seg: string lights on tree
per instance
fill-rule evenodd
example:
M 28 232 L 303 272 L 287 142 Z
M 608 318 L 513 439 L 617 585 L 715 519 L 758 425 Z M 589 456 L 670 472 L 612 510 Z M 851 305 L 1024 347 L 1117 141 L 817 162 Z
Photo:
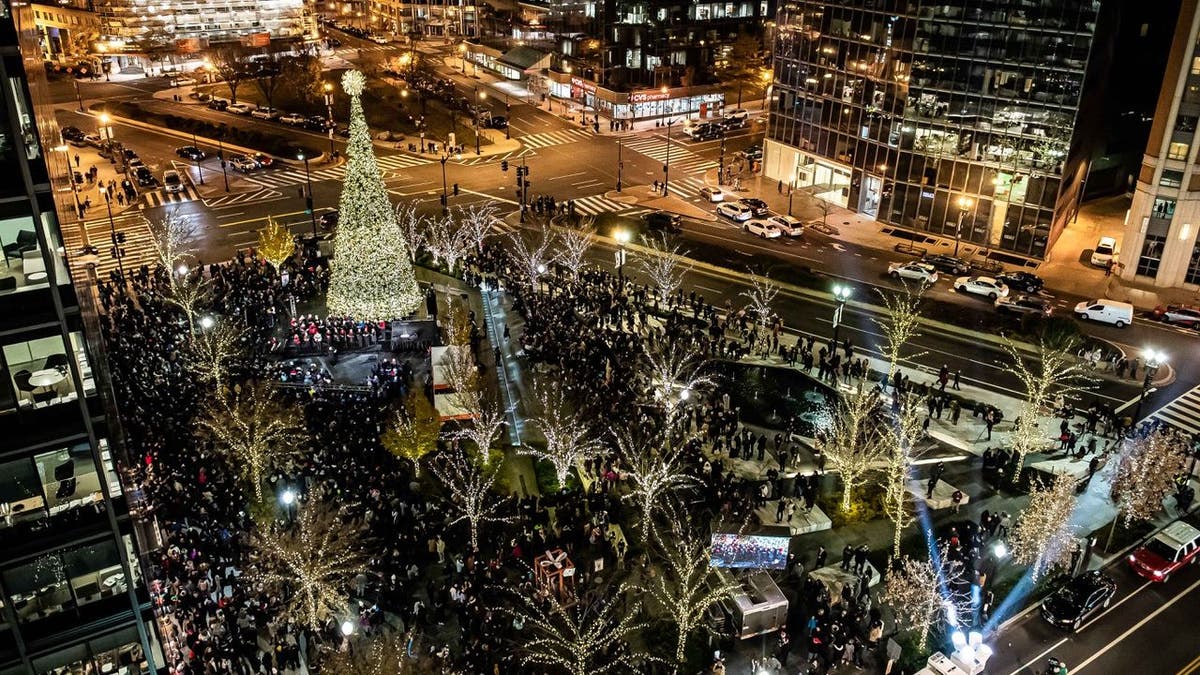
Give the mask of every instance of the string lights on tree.
M 677 337 L 647 343 L 644 354 L 645 374 L 648 380 L 649 403 L 658 407 L 664 412 L 668 427 L 672 426 L 677 416 L 692 397 L 698 395 L 713 384 L 713 378 L 704 371 L 707 362 L 697 348 L 691 343 Z
M 413 389 L 408 394 L 399 408 L 395 410 L 389 427 L 384 430 L 380 440 L 383 447 L 396 456 L 407 460 L 412 463 L 415 475 L 420 475 L 420 459 L 436 449 L 442 426 L 441 417 L 424 393 L 418 389 Z
M 355 576 L 367 569 L 369 557 L 365 544 L 366 528 L 360 521 L 343 519 L 335 506 L 320 502 L 313 502 L 300 506 L 294 523 L 289 525 L 277 522 L 265 531 L 257 533 L 252 538 L 252 559 L 256 562 L 257 576 L 264 585 L 275 590 L 284 601 L 284 614 L 300 625 L 315 631 L 320 630 L 328 620 L 342 616 L 348 608 L 348 587 Z
M 687 472 L 682 451 L 683 443 L 668 443 L 665 439 L 648 432 L 623 429 L 613 432 L 624 472 L 631 485 L 631 491 L 623 497 L 634 502 L 639 506 L 641 529 L 644 537 L 649 537 L 654 516 L 660 510 L 669 506 L 668 496 L 696 485 L 696 480 Z
M 1029 567 L 1032 579 L 1037 580 L 1045 571 L 1065 564 L 1074 548 L 1074 536 L 1071 526 L 1071 518 L 1077 503 L 1075 489 L 1076 481 L 1070 474 L 1063 472 L 1046 481 L 1035 480 L 1031 487 L 1029 503 L 1011 529 L 1008 538 L 1008 547 L 1014 560 Z
M 295 251 L 295 239 L 289 230 L 272 217 L 268 217 L 267 223 L 258 233 L 258 253 L 277 270 L 281 269 L 282 264 L 292 257 Z
M 878 408 L 879 396 L 872 393 L 849 393 L 842 394 L 828 429 L 818 435 L 816 444 L 825 460 L 827 469 L 837 473 L 841 479 L 843 488 L 841 509 L 846 512 L 851 506 L 851 495 L 867 474 L 886 466 L 891 448 L 885 442 L 873 417 Z
M 1087 363 L 1074 356 L 1079 342 L 1075 337 L 1057 338 L 1041 336 L 1035 354 L 1028 354 L 1009 339 L 1003 344 L 1012 371 L 1019 379 L 1025 394 L 1015 419 L 1011 439 L 1016 458 L 1014 479 L 1024 466 L 1025 457 L 1046 443 L 1045 433 L 1039 426 L 1043 409 L 1052 403 L 1054 396 L 1066 396 L 1090 389 Z
M 768 333 L 775 316 L 773 305 L 775 299 L 779 291 L 778 287 L 766 276 L 750 273 L 751 287 L 741 294 L 747 301 L 747 308 L 753 319 L 757 338 L 765 341 L 769 348 L 770 341 Z
M 644 238 L 644 245 L 651 250 L 639 260 L 639 269 L 648 279 L 660 302 L 665 304 L 681 287 L 684 277 L 691 267 L 685 264 L 687 252 L 680 250 L 678 246 L 669 243 L 665 234 L 658 236 L 648 236 Z
M 409 252 L 402 236 L 377 163 L 361 100 L 366 80 L 361 72 L 350 70 L 342 76 L 342 86 L 350 100 L 350 135 L 347 149 L 348 159 L 339 206 L 339 222 L 335 237 L 327 303 L 330 314 L 354 317 L 365 321 L 387 321 L 408 315 L 418 307 L 422 299 L 416 282 Z
M 194 257 L 198 235 L 198 226 L 189 216 L 178 213 L 175 209 L 167 210 L 160 218 L 147 220 L 151 234 L 150 241 L 153 247 L 156 260 L 163 269 L 176 273 L 185 270 Z M 185 274 L 173 275 L 171 277 L 173 283 Z
M 196 375 L 198 379 L 218 389 L 224 386 L 229 374 L 230 365 L 244 350 L 246 331 L 239 323 L 219 316 L 211 321 L 211 325 L 203 326 L 189 345 L 186 362 L 190 371 Z
M 570 281 L 576 281 L 587 267 L 586 254 L 592 248 L 595 232 L 595 228 L 586 226 L 577 228 L 567 228 L 561 233 L 557 261 L 565 271 Z
M 946 625 L 953 629 L 958 626 L 963 617 L 970 617 L 971 599 L 961 562 L 950 560 L 946 548 L 937 550 L 933 559 L 917 560 L 905 556 L 897 559 L 888 572 L 881 601 L 894 611 L 898 625 L 907 627 L 918 637 L 919 651 L 924 651 L 932 628 L 938 625 Z
M 263 503 L 265 480 L 270 471 L 298 452 L 297 442 L 305 430 L 302 417 L 296 407 L 278 403 L 265 385 L 245 385 L 237 392 L 225 392 L 210 398 L 196 421 L 198 434 L 210 441 L 229 467 L 248 483 L 257 502 Z
M 395 208 L 396 222 L 400 231 L 411 261 L 416 262 L 419 251 L 427 244 L 426 236 L 429 226 L 429 219 L 417 213 L 417 203 L 412 201 L 398 203 Z
M 511 522 L 512 518 L 503 514 L 507 499 L 499 497 L 493 491 L 503 460 L 475 462 L 463 449 L 451 448 L 442 452 L 430 463 L 432 471 L 451 494 L 453 507 L 460 513 L 447 523 L 453 525 L 464 521 L 468 522 L 471 549 L 478 549 L 479 532 L 480 526 L 486 523 Z
M 1111 495 L 1125 521 L 1126 527 L 1132 523 L 1152 520 L 1163 508 L 1163 502 L 1177 487 L 1175 478 L 1186 471 L 1187 453 L 1191 441 L 1174 430 L 1159 430 L 1144 435 L 1126 438 L 1122 443 L 1111 488 Z
M 897 292 L 878 290 L 879 294 L 887 310 L 886 314 L 872 318 L 884 334 L 883 352 L 888 363 L 887 381 L 891 381 L 902 359 L 902 350 L 908 347 L 911 353 L 911 343 L 918 335 L 921 319 L 921 304 L 928 285 L 922 284 L 915 289 L 907 285 Z M 926 353 L 921 351 L 909 354 L 907 358 L 915 360 Z
M 556 236 L 547 223 L 542 223 L 529 230 L 524 230 L 510 234 L 508 251 L 514 264 L 518 277 L 524 280 L 531 289 L 537 290 L 541 276 L 546 273 L 556 258 L 552 252 L 557 249 Z
M 418 670 L 418 656 L 410 656 L 408 649 L 410 635 L 401 632 L 384 630 L 376 633 L 360 642 L 352 642 L 343 649 L 326 649 L 322 651 L 320 661 L 321 673 L 329 673 L 337 675 L 416 675 L 421 672 L 432 672 Z
M 548 461 L 553 465 L 559 485 L 564 485 L 571 468 L 578 463 L 598 455 L 602 448 L 592 434 L 592 430 L 581 412 L 571 405 L 562 386 L 557 379 L 534 387 L 534 391 L 541 410 L 529 418 L 542 434 L 545 440 L 545 449 L 534 446 L 527 447 L 525 452 L 541 460 Z
M 890 420 L 889 427 L 881 438 L 887 449 L 884 471 L 884 511 L 893 524 L 893 556 L 899 556 L 901 539 L 904 528 L 912 521 L 912 496 L 910 492 L 910 483 L 913 464 L 921 452 L 917 445 L 923 435 L 923 401 L 914 396 L 907 396 Z

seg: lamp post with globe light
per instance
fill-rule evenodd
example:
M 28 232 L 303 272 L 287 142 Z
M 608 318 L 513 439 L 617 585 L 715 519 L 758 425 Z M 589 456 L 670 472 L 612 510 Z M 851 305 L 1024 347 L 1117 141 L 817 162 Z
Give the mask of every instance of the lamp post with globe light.
M 624 282 L 623 269 L 626 259 L 626 244 L 631 240 L 631 235 L 629 231 L 624 229 L 617 229 L 614 234 L 614 238 L 618 244 L 618 249 L 616 252 L 616 261 L 619 281 Z
M 1133 419 L 1134 424 L 1140 422 L 1143 403 L 1146 396 L 1151 389 L 1152 381 L 1160 367 L 1165 364 L 1167 358 L 1165 353 L 1153 348 L 1148 348 L 1143 352 L 1144 364 L 1144 376 L 1141 390 Z
M 832 339 L 835 351 L 837 347 L 839 331 L 845 305 L 853 290 L 849 287 L 838 284 L 834 286 L 832 290 L 836 304 L 833 316 L 833 332 Z
M 954 255 L 956 258 L 959 254 L 959 249 L 964 218 L 969 209 L 974 205 L 974 201 L 966 195 L 962 195 L 955 201 L 960 209 L 955 232 L 955 242 Z

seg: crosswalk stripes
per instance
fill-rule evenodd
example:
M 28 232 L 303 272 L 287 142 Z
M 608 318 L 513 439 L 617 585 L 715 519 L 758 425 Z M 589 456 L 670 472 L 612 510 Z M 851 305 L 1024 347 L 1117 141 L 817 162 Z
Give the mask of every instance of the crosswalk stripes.
M 672 139 L 669 151 L 667 145 L 666 139 L 658 136 L 650 136 L 637 138 L 623 142 L 624 147 L 649 157 L 661 163 L 665 163 L 669 160 L 671 169 L 686 173 L 695 173 L 718 167 L 718 162 L 704 158 L 681 146 L 676 139 Z
M 247 174 L 246 179 L 265 187 L 281 188 L 304 183 L 310 175 L 312 181 L 343 180 L 345 173 L 345 164 L 340 166 L 310 170 L 309 175 L 299 168 L 284 168 L 269 172 Z M 434 162 L 432 158 L 408 155 L 387 155 L 377 157 L 377 163 L 382 172 L 388 172 L 425 165 Z
M 276 190 L 268 189 L 264 189 L 254 192 L 220 196 L 215 198 L 203 200 L 206 206 L 210 208 L 240 203 L 258 201 L 266 201 L 277 198 L 282 196 L 282 193 Z
M 193 201 L 202 200 L 199 194 L 192 185 L 186 185 L 184 190 L 180 192 L 167 192 L 164 190 L 154 190 L 143 192 L 141 196 L 146 207 L 152 208 L 174 203 L 183 203 Z
M 614 213 L 628 211 L 635 208 L 633 205 L 612 200 L 602 195 L 593 195 L 595 196 L 573 198 L 576 212 L 586 215 L 598 215 L 602 213 Z
M 63 227 L 63 245 L 68 257 L 68 261 L 72 267 L 81 267 L 88 262 L 95 261 L 97 277 L 103 278 L 112 270 L 118 269 L 118 261 L 111 256 L 111 230 L 125 234 L 124 255 L 122 262 L 127 270 L 137 268 L 144 264 L 153 265 L 157 259 L 148 220 L 139 213 L 130 212 L 114 216 L 111 225 L 107 218 L 86 221 L 82 226 L 86 228 L 88 242 L 99 250 L 98 256 L 82 256 L 80 250 L 84 244 L 82 228 L 77 224 Z
M 538 154 L 529 148 L 498 155 L 492 155 L 480 157 L 466 158 L 454 162 L 463 166 L 476 166 L 485 164 L 496 163 L 507 160 L 511 163 L 515 162 L 519 162 L 522 157 L 528 158 Z
M 546 132 L 519 137 L 518 139 L 525 147 L 538 148 L 567 144 L 592 137 L 592 133 L 582 129 L 569 129 L 557 131 Z
M 690 199 L 698 197 L 700 189 L 707 185 L 701 178 L 687 176 L 680 177 L 668 178 L 668 191 L 683 198 Z
M 1148 416 L 1151 419 L 1157 419 L 1168 425 L 1184 431 L 1189 434 L 1195 434 L 1200 433 L 1200 386 L 1196 386 Z

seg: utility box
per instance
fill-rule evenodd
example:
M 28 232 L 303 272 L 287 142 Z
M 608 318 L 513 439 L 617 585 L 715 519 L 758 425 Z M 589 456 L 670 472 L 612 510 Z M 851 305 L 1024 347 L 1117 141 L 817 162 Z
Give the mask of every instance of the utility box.
M 742 586 L 733 596 L 722 601 L 722 607 L 730 617 L 734 632 L 739 638 L 744 639 L 780 630 L 786 625 L 789 602 L 769 574 L 760 571 L 740 574 L 726 569 L 717 569 L 716 573 L 725 581 L 735 579 Z

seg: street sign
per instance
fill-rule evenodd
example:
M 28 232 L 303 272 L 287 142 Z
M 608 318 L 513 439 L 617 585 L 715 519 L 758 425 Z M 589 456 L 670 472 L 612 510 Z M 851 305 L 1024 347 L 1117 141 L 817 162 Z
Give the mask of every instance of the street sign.
M 844 305 L 839 304 L 836 308 L 833 317 L 833 328 L 839 326 L 841 322 Z

